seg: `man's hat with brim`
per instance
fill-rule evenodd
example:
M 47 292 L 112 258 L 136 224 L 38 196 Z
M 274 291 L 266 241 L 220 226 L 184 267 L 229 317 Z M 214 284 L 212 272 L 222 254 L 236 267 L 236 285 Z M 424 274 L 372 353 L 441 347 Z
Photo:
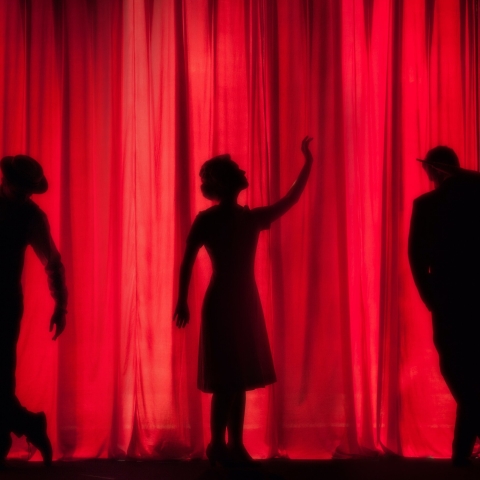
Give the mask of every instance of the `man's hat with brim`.
M 35 193 L 40 194 L 46 192 L 48 188 L 48 183 L 44 175 L 42 166 L 34 159 L 26 155 L 4 156 L 0 161 L 0 168 L 3 175 L 6 180 L 13 185 L 20 187 L 26 190 L 30 193 Z
M 418 161 L 423 163 L 424 165 L 428 165 L 440 171 L 451 174 L 464 170 L 460 167 L 458 157 L 453 149 L 449 147 L 445 146 L 437 146 L 428 151 L 424 159 L 417 158 Z

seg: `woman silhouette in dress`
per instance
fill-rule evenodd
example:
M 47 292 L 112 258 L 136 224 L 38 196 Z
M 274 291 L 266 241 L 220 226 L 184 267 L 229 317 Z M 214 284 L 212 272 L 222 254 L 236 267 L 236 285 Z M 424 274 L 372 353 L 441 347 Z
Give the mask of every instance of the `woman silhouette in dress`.
M 174 315 L 177 327 L 185 327 L 189 320 L 189 311 L 187 303 L 188 289 L 193 265 L 199 249 L 205 246 L 212 262 L 213 272 L 203 303 L 198 366 L 198 389 L 212 394 L 210 425 L 211 429 L 211 441 L 205 452 L 211 463 L 230 464 L 253 461 L 243 445 L 243 429 L 246 395 L 246 391 L 274 383 L 276 378 L 262 309 L 254 275 L 255 252 L 260 231 L 269 228 L 270 224 L 289 210 L 298 200 L 307 182 L 313 160 L 309 147 L 312 138 L 306 136 L 302 142 L 301 149 L 305 159 L 305 163 L 296 181 L 285 196 L 271 206 L 250 209 L 237 203 L 238 194 L 249 185 L 244 173 L 228 154 L 215 157 L 205 162 L 200 171 L 202 193 L 207 199 L 218 201 L 217 205 L 199 213 L 192 224 L 180 270 L 179 296 Z M 225 441 L 225 430 L 228 430 L 228 446 Z

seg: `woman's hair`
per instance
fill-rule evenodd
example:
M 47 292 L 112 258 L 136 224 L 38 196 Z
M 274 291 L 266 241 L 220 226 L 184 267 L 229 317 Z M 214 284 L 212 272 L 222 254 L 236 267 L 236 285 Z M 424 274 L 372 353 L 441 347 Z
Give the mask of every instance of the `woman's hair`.
M 202 166 L 200 170 L 200 175 L 202 183 L 201 188 L 202 193 L 208 200 L 220 200 L 227 195 L 245 187 L 240 180 L 240 170 L 238 164 L 231 160 L 230 154 L 223 154 L 212 158 L 206 161 Z

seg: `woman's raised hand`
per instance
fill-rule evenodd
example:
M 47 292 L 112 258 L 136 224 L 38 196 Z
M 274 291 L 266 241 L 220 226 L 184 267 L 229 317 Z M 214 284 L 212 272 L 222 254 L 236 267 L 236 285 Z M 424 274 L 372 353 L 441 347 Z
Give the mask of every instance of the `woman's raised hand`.
M 302 141 L 301 148 L 301 150 L 305 158 L 307 164 L 308 163 L 312 163 L 313 161 L 313 157 L 309 149 L 309 145 L 313 138 L 307 135 Z

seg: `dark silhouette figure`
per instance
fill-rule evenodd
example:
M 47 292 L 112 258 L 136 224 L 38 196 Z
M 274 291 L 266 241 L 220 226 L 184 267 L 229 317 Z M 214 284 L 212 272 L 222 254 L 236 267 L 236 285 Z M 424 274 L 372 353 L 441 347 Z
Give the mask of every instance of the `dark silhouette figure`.
M 51 293 L 57 304 L 50 323 L 50 332 L 56 326 L 54 340 L 61 334 L 65 327 L 67 292 L 64 279 L 64 269 L 58 252 L 51 237 L 47 218 L 40 208 L 30 199 L 31 194 L 45 192 L 48 187 L 42 168 L 34 159 L 23 155 L 12 157 L 4 157 L 0 162 L 0 168 L 3 175 L 0 191 L 0 462 L 4 462 L 11 445 L 11 431 L 18 436 L 25 435 L 28 442 L 40 450 L 45 464 L 50 464 L 52 460 L 52 448 L 47 435 L 45 413 L 31 413 L 21 405 L 15 394 L 16 346 L 20 330 L 20 323 L 23 311 L 23 298 L 21 282 L 25 250 L 30 244 L 45 267 Z
M 434 343 L 439 355 L 441 372 L 457 404 L 457 411 L 452 452 L 452 459 L 455 465 L 467 465 L 474 446 L 476 437 L 480 435 L 480 376 L 478 366 L 478 356 L 480 352 L 480 174 L 460 168 L 457 156 L 451 148 L 439 146 L 428 152 L 423 166 L 435 186 L 434 190 L 414 200 L 409 239 L 409 257 L 412 274 L 421 297 L 432 314 Z
M 199 249 L 205 246 L 212 262 L 213 272 L 203 303 L 198 368 L 198 386 L 201 391 L 213 393 L 211 408 L 211 441 L 206 452 L 212 464 L 236 465 L 253 461 L 243 445 L 243 431 L 246 391 L 274 383 L 276 378 L 261 305 L 254 276 L 255 251 L 260 231 L 268 228 L 272 222 L 281 216 L 297 202 L 307 182 L 313 159 L 308 147 L 312 138 L 305 137 L 301 148 L 305 158 L 305 163 L 297 180 L 286 195 L 272 206 L 251 209 L 237 205 L 238 193 L 249 185 L 244 173 L 228 155 L 215 156 L 201 167 L 202 192 L 206 198 L 218 201 L 218 204 L 198 214 L 191 227 L 180 272 L 179 296 L 174 316 L 178 327 L 185 327 L 189 320 L 189 312 L 187 303 L 188 289 L 193 265 Z M 228 429 L 228 448 L 225 442 L 225 430 Z

